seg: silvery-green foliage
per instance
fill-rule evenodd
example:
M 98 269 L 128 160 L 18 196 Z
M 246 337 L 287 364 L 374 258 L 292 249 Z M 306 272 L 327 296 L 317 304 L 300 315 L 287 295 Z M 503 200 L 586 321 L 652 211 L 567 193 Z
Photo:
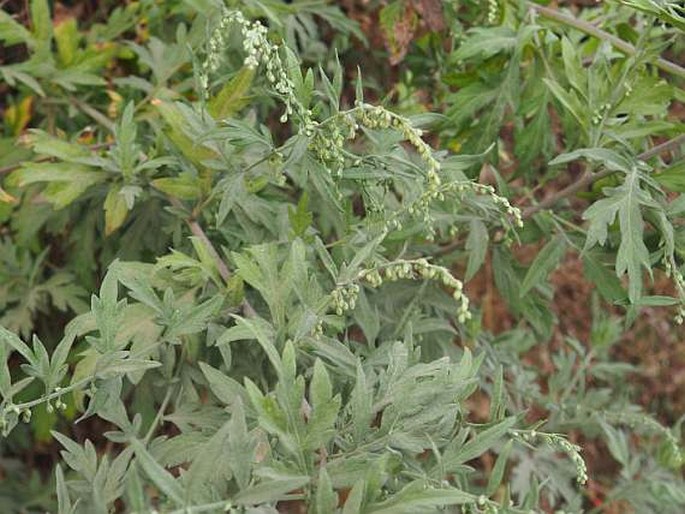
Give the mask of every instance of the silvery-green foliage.
M 148 75 L 117 78 L 116 121 L 85 109 L 112 137 L 97 148 L 35 128 L 24 139 L 36 156 L 11 172 L 2 185 L 21 197 L 16 238 L 34 241 L 38 227 L 57 235 L 71 223 L 75 251 L 65 257 L 65 271 L 45 272 L 42 259 L 3 242 L 1 276 L 12 276 L 31 300 L 13 292 L 4 299 L 0 346 L 0 424 L 4 437 L 12 437 L 44 413 L 65 415 L 72 423 L 107 422 L 108 430 L 80 442 L 55 429 L 52 434 L 63 448 L 53 476 L 57 513 L 160 512 L 274 513 L 291 501 L 316 514 L 429 512 L 520 513 L 556 508 L 580 512 L 590 475 L 582 455 L 582 442 L 566 438 L 571 430 L 602 439 L 622 471 L 611 497 L 647 512 L 678 512 L 685 504 L 678 472 L 683 466 L 680 426 L 668 428 L 628 402 L 620 387 L 630 369 L 607 360 L 621 323 L 597 314 L 591 342 L 571 339 L 553 355 L 553 370 L 543 377 L 520 357 L 552 329 L 547 278 L 570 248 L 581 248 L 601 294 L 635 314 L 640 306 L 677 304 L 679 300 L 645 295 L 641 276 L 659 262 L 684 294 L 674 217 L 683 210 L 660 190 L 674 175 L 656 175 L 631 146 L 644 116 L 663 115 L 665 90 L 653 76 L 620 83 L 648 61 L 646 55 L 620 60 L 602 45 L 591 63 L 583 63 L 571 40 L 531 21 L 510 2 L 487 2 L 487 26 L 470 30 L 447 57 L 446 64 L 484 66 L 458 93 L 449 92 L 446 117 L 404 114 L 390 104 L 369 102 L 359 69 L 352 85 L 336 53 L 324 51 L 313 18 L 323 19 L 344 37 L 361 34 L 334 4 L 267 0 L 229 9 L 219 1 L 170 2 L 158 9 L 194 15 L 144 41 L 125 45 Z M 566 231 L 554 214 L 541 213 L 526 225 L 509 187 L 493 167 L 498 188 L 472 180 L 483 164 L 497 162 L 497 130 L 509 112 L 520 114 L 516 151 L 528 165 L 539 155 L 552 158 L 548 110 L 553 105 L 575 146 L 548 163 L 553 167 L 583 158 L 620 176 L 583 214 L 587 232 Z M 79 75 L 55 57 L 46 66 L 61 68 L 57 75 L 31 68 L 50 52 L 53 38 L 47 1 L 33 0 L 31 32 L 2 13 L 0 38 L 26 43 L 30 56 L 23 72 L 5 65 L 0 70 L 8 84 L 21 83 L 39 95 L 46 88 L 102 87 L 95 62 Z M 480 329 L 480 312 L 464 289 L 490 254 L 495 284 L 513 311 L 529 324 L 494 337 Z M 77 314 L 52 340 L 29 337 L 34 316 L 50 304 Z M 529 241 L 554 234 L 525 268 L 512 255 L 511 246 L 520 236 Z M 473 155 L 435 150 L 427 137 L 437 128 L 439 138 L 458 134 Z M 121 34 L 132 26 L 132 14 L 125 9 L 93 33 Z M 469 254 L 461 267 L 440 259 L 441 244 L 455 241 Z M 669 20 L 679 12 L 632 0 L 625 2 Z M 549 76 L 525 61 L 531 55 L 554 62 Z M 544 94 L 525 104 L 520 90 L 545 83 Z M 652 101 L 635 101 L 630 88 L 655 88 Z M 34 201 L 45 202 L 35 229 L 27 212 Z M 649 222 L 660 243 L 649 249 L 643 231 Z M 628 275 L 627 289 L 603 267 L 612 258 L 617 276 Z M 527 410 L 545 409 L 549 419 L 530 423 Z M 326 56 L 319 67 L 309 66 L 311 55 Z M 85 288 L 93 292 L 89 306 L 83 302 Z
M 460 280 L 423 257 L 403 258 L 394 235 L 399 229 L 434 237 L 437 212 L 454 226 L 466 212 L 510 230 L 520 222 L 520 213 L 492 189 L 471 182 L 459 171 L 479 158 L 448 159 L 432 151 L 409 119 L 364 102 L 359 84 L 356 107 L 340 110 L 340 72 L 332 81 L 321 71 L 324 101 L 314 100 L 317 85 L 290 49 L 268 42 L 265 28 L 236 11 L 223 16 L 219 31 L 234 23 L 243 28 L 246 60 L 231 86 L 244 88 L 240 95 L 209 94 L 198 104 L 155 99 L 168 155 L 136 141 L 143 129 L 134 121 L 132 103 L 124 110 L 106 159 L 89 158 L 76 144 L 49 145 L 46 134 L 36 133 L 33 148 L 49 152 L 81 175 L 115 185 L 104 203 L 110 231 L 119 229 L 137 198 L 151 194 L 169 202 L 194 235 L 188 250 L 173 250 L 153 264 L 113 261 L 88 311 L 74 319 L 51 357 L 37 338 L 31 347 L 3 328 L 2 345 L 25 358 L 28 378 L 22 383 L 3 382 L 2 426 L 6 435 L 40 403 L 61 410 L 70 394 L 83 411 L 80 421 L 96 415 L 117 427 L 103 435 L 117 447 L 116 457 L 97 456 L 91 441 L 82 446 L 56 432 L 66 469 L 56 470 L 61 512 L 107 512 L 118 497 L 134 510 L 192 511 L 266 509 L 287 498 L 302 499 L 313 512 L 396 512 L 463 504 L 486 511 L 517 510 L 476 486 L 465 463 L 517 436 L 520 417 L 499 415 L 483 425 L 469 422 L 465 402 L 478 388 L 476 377 L 481 361 L 466 348 L 459 356 L 421 360 L 421 349 L 465 329 L 471 312 Z M 261 78 L 286 108 L 282 123 L 293 115 L 294 135 L 278 146 L 267 128 L 254 122 L 242 97 Z M 124 394 L 139 388 L 158 390 L 163 397 L 152 419 L 131 413 L 122 400 Z M 200 87 L 209 88 L 208 74 L 220 66 L 215 54 L 231 46 L 214 31 Z M 36 165 L 15 172 L 14 183 L 48 182 L 54 178 Z M 78 188 L 54 191 L 56 207 L 77 201 L 93 183 L 80 181 Z M 14 400 L 19 389 L 35 379 L 43 382 L 45 393 L 32 401 Z M 70 378 L 66 378 L 65 358 L 78 340 L 85 342 Z M 426 301 L 411 302 L 405 312 L 394 308 L 394 300 L 417 294 Z M 367 344 L 354 343 L 349 330 L 357 318 Z M 367 214 L 355 215 L 350 205 L 359 190 Z M 185 210 L 195 201 L 203 205 L 198 221 Z M 450 196 L 454 212 L 434 210 Z M 144 483 L 158 490 L 157 500 L 146 496 Z M 215 227 L 210 240 L 200 226 Z M 363 142 L 355 154 L 347 147 Z M 336 246 L 323 243 L 336 236 Z M 397 144 L 405 139 L 414 149 Z M 164 433 L 175 425 L 175 436 Z

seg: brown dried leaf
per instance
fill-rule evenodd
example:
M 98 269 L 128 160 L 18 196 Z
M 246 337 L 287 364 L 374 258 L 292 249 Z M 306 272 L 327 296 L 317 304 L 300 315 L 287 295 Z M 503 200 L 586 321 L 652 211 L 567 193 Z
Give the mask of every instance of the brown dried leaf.
M 389 63 L 395 65 L 402 61 L 407 52 L 408 48 L 412 41 L 418 22 L 418 16 L 411 3 L 404 0 L 398 0 L 384 6 L 381 10 L 379 15 L 379 19 L 384 38 L 385 45 L 390 54 Z
M 429 30 L 434 31 L 440 31 L 445 28 L 445 24 L 441 0 L 414 0 L 414 7 Z

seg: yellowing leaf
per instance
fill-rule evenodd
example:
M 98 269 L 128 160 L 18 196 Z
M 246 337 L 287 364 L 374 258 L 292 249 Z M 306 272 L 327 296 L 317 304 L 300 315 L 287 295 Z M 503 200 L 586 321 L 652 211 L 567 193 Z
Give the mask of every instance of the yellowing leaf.
M 11 129 L 12 135 L 17 136 L 22 133 L 22 132 L 28 124 L 31 118 L 31 113 L 33 102 L 33 96 L 26 96 L 17 104 L 12 104 L 6 108 L 4 115 L 5 122 Z
M 151 102 L 157 108 L 169 127 L 166 133 L 169 138 L 185 157 L 198 166 L 202 166 L 202 161 L 209 159 L 217 158 L 219 156 L 214 151 L 201 144 L 196 143 L 190 136 L 188 129 L 189 124 L 179 106 L 171 102 L 167 102 L 156 99 Z
M 202 193 L 201 181 L 197 177 L 183 176 L 178 176 L 180 177 L 175 177 L 155 179 L 151 182 L 154 187 L 165 193 L 177 198 L 185 200 L 191 200 L 200 197 Z
M 109 235 L 122 225 L 126 218 L 129 210 L 124 195 L 121 194 L 121 186 L 111 187 L 104 202 L 105 218 L 105 235 Z
M 255 72 L 254 68 L 244 67 L 229 82 L 225 84 L 218 94 L 209 100 L 207 107 L 210 114 L 215 118 L 219 119 L 229 117 L 234 114 L 246 104 L 248 100 L 247 93 L 251 85 Z
M 13 196 L 8 193 L 3 189 L 0 186 L 0 202 L 5 203 L 16 203 L 17 199 Z
M 56 44 L 59 63 L 64 67 L 67 67 L 74 63 L 78 50 L 80 35 L 78 31 L 76 18 L 66 18 L 54 27 L 54 37 Z
M 414 33 L 418 24 L 418 18 L 414 10 L 412 4 L 403 0 L 396 0 L 383 7 L 380 12 L 379 19 L 386 46 L 391 54 L 389 60 L 390 64 L 395 65 L 402 61 L 413 39 Z
M 95 170 L 87 166 L 69 163 L 33 163 L 26 163 L 7 178 L 8 184 L 19 186 L 24 186 L 34 183 L 47 182 L 48 184 L 43 191 L 44 197 L 58 209 L 65 207 L 74 201 L 91 186 L 106 179 L 108 173 Z

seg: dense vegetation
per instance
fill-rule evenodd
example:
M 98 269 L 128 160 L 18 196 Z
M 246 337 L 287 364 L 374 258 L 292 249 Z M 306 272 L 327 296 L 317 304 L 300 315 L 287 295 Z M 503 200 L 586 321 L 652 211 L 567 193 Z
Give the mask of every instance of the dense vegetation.
M 9 0 L 0 4 L 0 365 L 0 511 L 8 513 L 367 513 L 684 513 L 684 348 L 667 342 L 683 335 L 685 231 L 684 91 L 685 11 L 680 3 L 663 0 L 576 2 L 393 0 L 384 1 L 172 0 L 50 2 Z M 661 351 L 654 381 L 647 383 L 649 356 Z

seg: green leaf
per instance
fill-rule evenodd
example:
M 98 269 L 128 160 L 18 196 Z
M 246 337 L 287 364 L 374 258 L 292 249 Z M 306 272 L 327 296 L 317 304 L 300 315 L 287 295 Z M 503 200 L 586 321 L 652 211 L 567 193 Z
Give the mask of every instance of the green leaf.
M 20 353 L 29 364 L 34 365 L 38 364 L 36 358 L 30 348 L 17 335 L 1 326 L 0 327 L 0 342 L 7 344 Z
M 504 392 L 504 374 L 503 367 L 500 365 L 497 369 L 496 375 L 493 381 L 493 386 L 491 396 L 491 402 L 489 415 L 490 419 L 498 421 L 503 419 L 506 408 Z
M 145 447 L 141 441 L 135 439 L 130 442 L 137 457 L 136 461 L 140 464 L 142 468 L 147 475 L 158 488 L 176 504 L 180 506 L 185 504 L 184 498 L 185 496 L 183 488 L 179 482 L 155 460 Z
M 680 160 L 658 173 L 653 175 L 654 179 L 665 188 L 671 191 L 682 193 L 685 193 L 685 160 Z
M 358 361 L 356 373 L 357 373 L 355 385 L 351 395 L 349 407 L 352 418 L 352 423 L 354 439 L 358 443 L 362 441 L 370 429 L 371 422 L 373 418 L 373 398 L 372 391 L 367 383 L 367 378 L 361 365 Z
M 26 136 L 26 142 L 36 153 L 54 157 L 58 159 L 66 161 L 86 163 L 91 154 L 87 147 L 51 135 L 39 129 L 29 129 L 28 133 Z
M 586 90 L 587 79 L 586 74 L 580 59 L 577 54 L 576 49 L 571 41 L 566 36 L 561 38 L 562 59 L 567 80 L 576 91 L 581 94 Z
M 364 102 L 362 78 L 361 68 L 357 65 L 357 75 L 355 83 L 355 102 L 361 104 Z
M 188 470 L 183 476 L 183 482 L 185 486 L 185 495 L 187 499 L 199 503 L 205 498 L 210 497 L 222 488 L 221 486 L 232 479 L 232 473 L 228 459 L 216 457 L 229 455 L 231 449 L 229 443 L 232 428 L 232 424 L 229 420 L 205 442 L 198 450 Z
M 1 330 L 5 330 L 0 326 L 0 395 L 4 401 L 9 403 L 13 400 L 10 396 L 11 386 L 12 386 L 10 373 L 7 361 L 10 353 L 8 350 L 8 346 L 4 340 Z
M 45 97 L 46 95 L 39 82 L 30 74 L 11 67 L 11 66 L 0 66 L 0 74 L 5 81 L 13 87 L 16 85 L 16 81 L 20 82 L 37 94 L 42 97 Z
M 627 295 L 620 281 L 615 274 L 609 273 L 607 268 L 597 259 L 589 253 L 584 253 L 583 258 L 584 270 L 586 277 L 597 289 L 604 298 L 611 303 L 615 303 L 627 297 Z
M 153 360 L 130 358 L 123 357 L 118 359 L 113 359 L 111 354 L 98 360 L 98 370 L 96 376 L 105 379 L 122 375 L 146 370 L 156 368 L 162 366 L 161 362 Z
M 138 467 L 138 466 L 134 461 L 129 468 L 126 479 L 126 492 L 127 506 L 134 512 L 142 512 L 150 510 Z
M 127 303 L 125 299 L 118 301 L 118 280 L 114 269 L 110 269 L 103 280 L 100 288 L 99 297 L 93 295 L 91 301 L 91 307 L 100 336 L 99 340 L 91 339 L 101 353 L 104 353 L 114 349 L 116 344 L 116 336 L 121 328 L 121 322 L 123 318 L 124 310 Z
M 165 102 L 155 98 L 152 103 L 159 111 L 169 127 L 166 134 L 183 156 L 196 165 L 201 167 L 204 161 L 217 158 L 218 154 L 213 150 L 204 144 L 198 143 L 199 136 L 202 136 L 202 130 L 207 128 L 201 126 L 197 114 L 189 106 L 180 103 Z
M 449 463 L 446 457 L 444 466 L 448 469 L 452 469 L 458 465 L 469 461 L 479 456 L 496 444 L 501 438 L 505 436 L 509 429 L 513 427 L 517 420 L 517 416 L 511 416 L 483 431 L 476 434 L 473 438 L 458 449 L 454 455 L 449 457 Z
M 338 496 L 334 490 L 329 476 L 325 467 L 322 466 L 319 471 L 319 475 L 316 488 L 315 501 L 315 514 L 329 514 L 335 512 L 338 502 Z
M 581 127 L 585 129 L 587 123 L 586 118 L 583 114 L 585 109 L 574 91 L 567 91 L 555 81 L 545 78 L 543 80 L 556 99 L 562 104 L 565 109 L 569 111 Z
M 36 42 L 35 50 L 45 59 L 50 53 L 50 44 L 52 37 L 52 21 L 49 6 L 47 0 L 32 0 L 30 4 L 31 19 L 33 36 Z
M 61 457 L 68 466 L 75 471 L 86 476 L 94 476 L 97 470 L 97 455 L 94 447 L 90 440 L 86 439 L 83 447 L 66 436 L 53 430 L 51 433 L 55 438 L 64 448 L 60 453 Z
M 620 0 L 622 3 L 640 11 L 657 16 L 662 21 L 672 25 L 677 28 L 682 32 L 685 32 L 685 11 L 682 6 L 675 2 L 666 2 L 659 0 Z
M 628 466 L 630 460 L 631 451 L 626 433 L 622 430 L 614 428 L 604 421 L 600 421 L 600 425 L 605 435 L 607 446 L 614 459 L 624 467 Z
M 247 486 L 251 477 L 253 464 L 255 460 L 256 443 L 249 435 L 242 401 L 237 400 L 233 405 L 230 423 L 229 436 L 229 449 L 227 457 L 228 463 L 241 490 L 244 490 Z
M 325 91 L 330 105 L 334 112 L 338 112 L 340 107 L 340 98 L 342 94 L 343 80 L 343 69 L 340 63 L 337 51 L 336 49 L 335 59 L 333 81 L 329 80 L 327 75 L 321 67 L 319 69 Z
M 618 217 L 621 234 L 621 240 L 616 259 L 616 273 L 619 277 L 627 272 L 629 280 L 629 298 L 634 304 L 638 300 L 642 292 L 642 266 L 651 274 L 651 268 L 649 258 L 649 252 L 643 240 L 644 222 L 640 207 L 645 206 L 659 209 L 658 204 L 640 187 L 641 173 L 634 169 L 626 177 L 624 183 L 619 187 L 603 189 L 607 197 L 596 202 L 585 211 L 583 218 L 590 221 L 585 248 L 590 248 L 597 243 L 603 245 L 607 238 L 607 228 Z
M 188 311 L 184 313 L 177 323 L 170 327 L 168 334 L 169 337 L 175 337 L 192 334 L 206 330 L 209 322 L 219 311 L 223 304 L 223 295 L 217 294 L 211 298 L 197 305 L 192 306 Z
M 259 318 L 248 319 L 235 316 L 236 321 L 236 325 L 226 330 L 217 340 L 216 344 L 219 345 L 241 340 L 256 340 L 262 348 L 279 376 L 283 376 L 283 367 L 279 353 L 275 346 L 274 342 L 275 334 L 273 326 L 263 319 Z
M 501 450 L 489 477 L 485 492 L 486 496 L 492 496 L 496 492 L 503 480 L 509 458 L 513 445 L 513 441 L 511 440 L 505 444 Z
M 279 269 L 279 257 L 276 245 L 272 244 L 263 244 L 250 247 L 247 252 L 231 254 L 237 266 L 237 273 L 251 286 L 259 291 L 269 307 L 275 327 L 280 327 L 285 323 L 286 311 L 286 303 L 293 287 L 292 277 Z
M 25 43 L 30 47 L 35 47 L 36 43 L 31 34 L 25 27 L 13 19 L 9 13 L 3 9 L 0 9 L 0 41 L 4 41 L 5 45 L 8 46 L 21 43 Z
M 469 30 L 467 37 L 457 50 L 450 57 L 456 61 L 464 61 L 472 59 L 477 56 L 486 59 L 500 53 L 509 53 L 517 46 L 517 33 L 507 26 L 502 25 L 495 27 L 480 27 Z
M 316 236 L 314 238 L 314 247 L 318 256 L 320 261 L 321 261 L 333 280 L 337 280 L 338 274 L 338 269 L 328 250 L 325 246 L 323 242 L 320 237 Z
M 367 507 L 366 512 L 376 514 L 412 514 L 430 509 L 431 510 L 450 505 L 462 505 L 477 502 L 477 496 L 455 488 L 441 489 L 429 487 L 424 483 L 418 480 L 409 484 L 397 493 L 381 503 Z
M 679 303 L 679 299 L 674 297 L 659 295 L 652 295 L 648 296 L 644 296 L 640 298 L 636 305 L 641 306 L 645 306 L 660 307 L 677 305 Z
M 310 478 L 307 476 L 294 476 L 292 477 L 286 477 L 274 480 L 268 480 L 243 490 L 233 497 L 233 501 L 239 505 L 256 505 L 264 503 L 273 502 L 283 498 L 288 493 L 300 488 L 309 483 Z
M 151 277 L 153 273 L 152 265 L 139 263 L 124 263 L 117 260 L 110 264 L 110 268 L 115 273 L 119 280 L 129 291 L 129 295 L 140 302 L 149 307 L 159 314 L 163 312 L 164 308 L 163 304 L 155 292 L 151 284 Z
M 297 452 L 298 448 L 291 442 L 287 432 L 287 419 L 285 414 L 272 397 L 265 396 L 253 382 L 249 378 L 245 378 L 245 387 L 252 405 L 258 414 L 260 424 L 267 432 L 278 435 L 284 443 L 288 445 L 287 449 L 291 451 Z
M 361 267 L 367 260 L 373 256 L 379 246 L 386 237 L 385 232 L 380 234 L 368 242 L 360 249 L 355 253 L 353 258 L 349 265 L 343 267 L 340 272 L 339 281 L 341 282 L 345 282 L 354 280 Z
M 63 472 L 61 467 L 58 463 L 55 469 L 56 483 L 56 489 L 58 501 L 58 514 L 71 514 L 73 510 L 68 490 L 64 478 Z
M 362 510 L 366 488 L 366 482 L 364 478 L 360 478 L 355 483 L 346 499 L 343 507 L 342 514 L 360 514 L 365 511 Z
M 341 398 L 337 395 L 333 398 L 332 386 L 328 372 L 320 359 L 316 359 L 314 365 L 314 372 L 310 385 L 309 396 L 312 407 L 312 412 L 307 427 L 308 431 L 307 440 L 309 448 L 314 449 L 319 448 L 326 445 L 335 434 L 335 424 L 340 406 L 341 402 Z
M 296 208 L 288 205 L 288 215 L 292 231 L 295 237 L 304 237 L 307 230 L 312 224 L 313 218 L 313 214 L 309 210 L 309 197 L 307 192 L 305 191 L 301 196 Z
M 612 150 L 604 148 L 586 148 L 572 151 L 558 156 L 548 163 L 552 166 L 564 164 L 583 158 L 602 165 L 609 170 L 622 171 L 629 174 L 635 166 L 631 160 Z
M 50 183 L 44 191 L 45 197 L 58 209 L 64 208 L 73 202 L 90 187 L 106 179 L 107 173 L 94 170 L 87 166 L 69 163 L 24 163 L 21 168 L 10 175 L 8 182 L 14 185 L 23 187 L 35 183 L 46 182 Z
M 247 396 L 244 387 L 238 382 L 232 378 L 216 369 L 203 362 L 199 362 L 199 367 L 207 380 L 212 391 L 221 402 L 229 406 L 242 399 L 243 403 L 247 401 Z
M 465 246 L 468 253 L 468 262 L 464 280 L 469 281 L 478 271 L 484 262 L 488 248 L 489 236 L 486 226 L 480 219 L 472 219 L 469 224 L 469 234 L 466 241 Z
M 137 133 L 137 126 L 134 120 L 135 103 L 131 101 L 126 106 L 119 122 L 115 127 L 114 132 L 116 144 L 110 151 L 111 155 L 117 163 L 126 181 L 128 181 L 133 177 L 135 169 L 135 164 L 138 159 L 139 147 L 136 143 Z
M 520 294 L 521 297 L 525 296 L 532 288 L 540 285 L 552 271 L 556 268 L 566 252 L 566 243 L 565 238 L 560 235 L 551 240 L 539 251 L 527 272 L 522 282 Z

